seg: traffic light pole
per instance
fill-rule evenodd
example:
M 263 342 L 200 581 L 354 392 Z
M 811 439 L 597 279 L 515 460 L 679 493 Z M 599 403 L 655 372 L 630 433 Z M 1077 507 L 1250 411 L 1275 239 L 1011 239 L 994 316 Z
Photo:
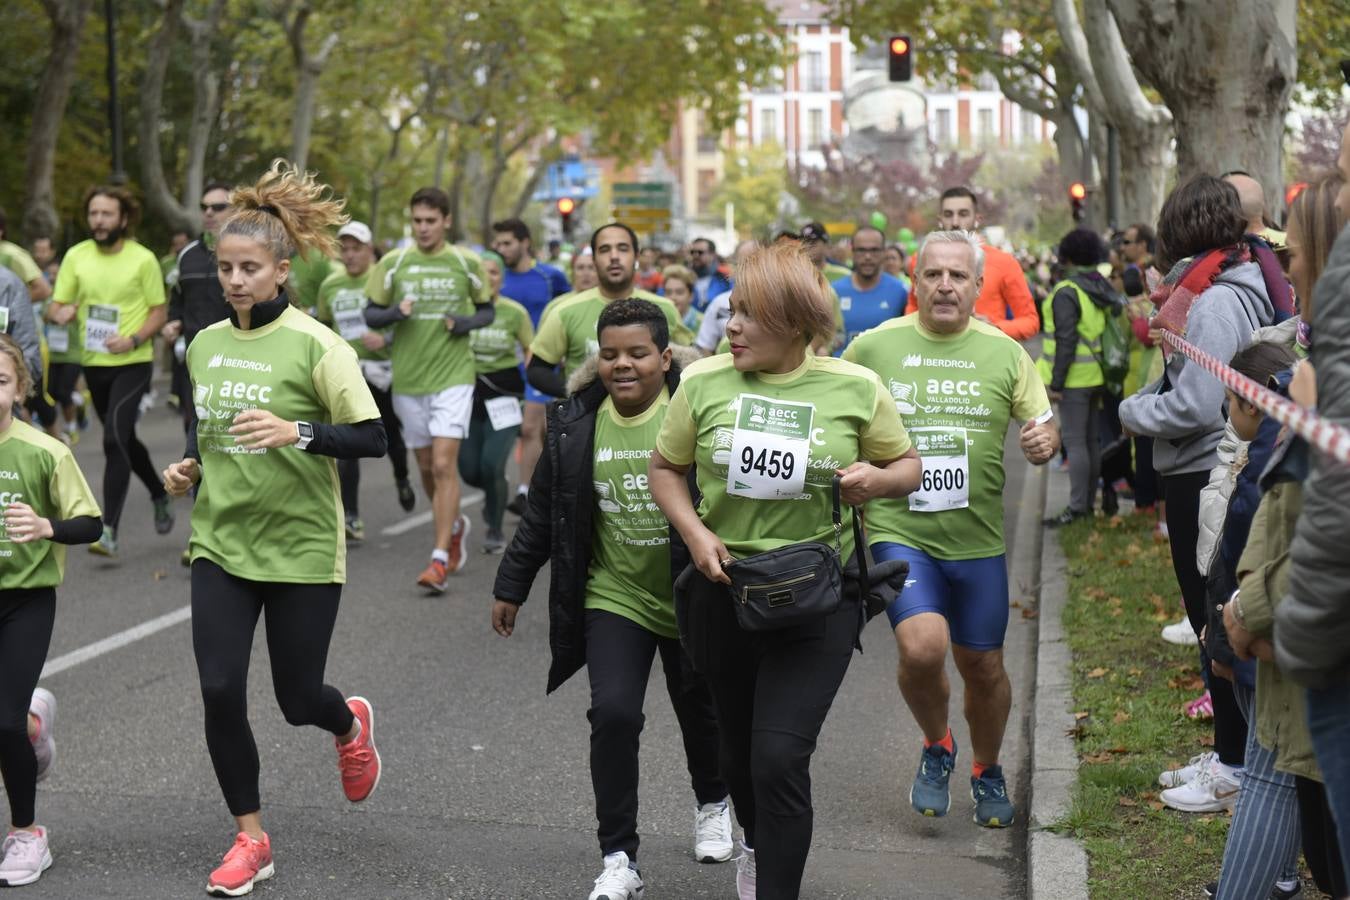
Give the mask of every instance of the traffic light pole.
M 1107 176 L 1106 180 L 1107 210 L 1107 224 L 1112 231 L 1120 231 L 1120 214 L 1121 202 L 1119 133 L 1114 126 L 1107 124 Z

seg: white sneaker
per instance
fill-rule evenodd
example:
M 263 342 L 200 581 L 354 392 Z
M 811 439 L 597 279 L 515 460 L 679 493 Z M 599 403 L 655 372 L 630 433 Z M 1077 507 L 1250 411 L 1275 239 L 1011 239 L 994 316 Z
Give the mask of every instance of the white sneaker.
M 1186 784 L 1162 791 L 1158 798 L 1167 806 L 1183 812 L 1206 813 L 1225 811 L 1234 808 L 1241 788 L 1239 781 L 1220 769 L 1220 764 L 1214 759 L 1209 765 L 1201 769 L 1193 779 Z
M 755 851 L 742 842 L 741 846 L 742 854 L 736 858 L 737 866 L 736 883 L 738 900 L 756 900 L 756 864 Z
M 644 884 L 637 870 L 632 866 L 626 853 L 617 852 L 604 856 L 604 868 L 600 876 L 595 879 L 595 887 L 589 895 L 589 900 L 643 900 Z
M 1181 646 L 1194 646 L 1198 645 L 1198 639 L 1188 619 L 1184 618 L 1182 620 L 1164 627 L 1161 633 L 1164 641 Z
M 731 858 L 734 848 L 730 813 L 727 800 L 721 802 L 705 804 L 697 809 L 695 819 L 695 858 L 702 863 L 725 862 Z
M 9 833 L 0 848 L 0 885 L 14 887 L 37 882 L 45 870 L 51 867 L 53 861 L 49 849 L 46 829 L 39 826 L 32 831 L 16 830 Z
M 41 782 L 48 776 L 55 757 L 55 744 L 52 734 L 56 709 L 56 702 L 53 694 L 45 688 L 36 688 L 31 698 L 29 712 L 38 719 L 37 733 L 33 737 L 32 742 L 37 764 L 36 782 Z
M 1215 758 L 1215 753 L 1210 751 L 1191 758 L 1185 766 L 1165 771 L 1158 777 L 1158 783 L 1165 788 L 1173 788 L 1182 786 L 1190 782 L 1204 769 L 1208 769 Z

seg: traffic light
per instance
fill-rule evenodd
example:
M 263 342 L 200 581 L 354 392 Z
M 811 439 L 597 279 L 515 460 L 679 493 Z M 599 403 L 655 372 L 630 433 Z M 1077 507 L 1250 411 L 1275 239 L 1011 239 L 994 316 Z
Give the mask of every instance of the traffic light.
M 891 37 L 888 45 L 889 61 L 889 82 L 906 82 L 911 80 L 912 74 L 912 57 L 913 45 L 909 37 L 905 35 Z
M 569 197 L 564 197 L 556 200 L 556 207 L 560 217 L 563 236 L 566 240 L 570 235 L 571 217 L 576 208 L 576 201 Z
M 1073 182 L 1069 188 L 1069 194 L 1071 202 L 1073 220 L 1080 223 L 1085 217 L 1085 202 L 1088 192 L 1086 186 L 1081 182 Z

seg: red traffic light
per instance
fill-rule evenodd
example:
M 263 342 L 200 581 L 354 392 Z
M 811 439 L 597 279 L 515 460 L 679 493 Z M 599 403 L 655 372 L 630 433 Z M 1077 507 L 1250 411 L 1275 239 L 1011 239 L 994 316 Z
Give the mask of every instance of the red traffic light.
M 1080 182 L 1073 182 L 1069 188 L 1069 195 L 1074 200 L 1084 200 L 1087 195 L 1087 190 L 1084 184 Z
M 571 198 L 565 197 L 557 200 L 557 210 L 560 214 L 565 216 L 573 213 L 576 207 L 576 202 Z
M 907 39 L 903 37 L 896 37 L 891 40 L 890 47 L 892 53 L 899 55 L 905 54 L 909 49 L 909 44 Z

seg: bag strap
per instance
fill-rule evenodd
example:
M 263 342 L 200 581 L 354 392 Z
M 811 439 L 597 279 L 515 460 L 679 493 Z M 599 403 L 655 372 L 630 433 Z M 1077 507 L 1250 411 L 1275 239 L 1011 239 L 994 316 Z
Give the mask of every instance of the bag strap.
M 852 507 L 852 527 L 855 540 L 855 552 L 858 564 L 863 595 L 867 592 L 870 580 L 866 555 L 867 551 L 862 531 L 861 514 L 857 507 Z M 842 532 L 841 497 L 841 477 L 837 475 L 832 480 L 832 518 L 834 530 L 836 550 L 842 556 L 841 536 Z M 846 562 L 840 558 L 840 566 Z

